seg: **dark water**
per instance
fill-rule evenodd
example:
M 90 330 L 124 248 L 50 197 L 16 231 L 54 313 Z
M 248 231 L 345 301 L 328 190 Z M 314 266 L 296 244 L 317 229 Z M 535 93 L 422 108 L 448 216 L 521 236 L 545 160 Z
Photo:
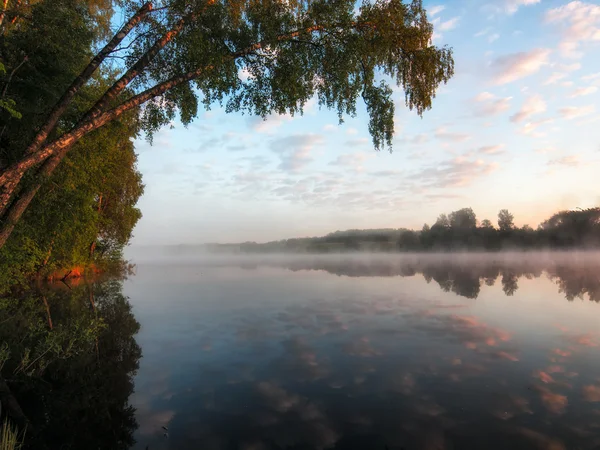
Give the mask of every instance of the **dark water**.
M 380 449 L 600 449 L 600 259 L 599 255 L 553 257 L 493 257 L 470 259 L 463 257 L 351 257 L 227 259 L 138 264 L 137 275 L 125 282 L 124 291 L 142 328 L 135 338 L 143 353 L 130 402 L 137 409 L 136 449 Z

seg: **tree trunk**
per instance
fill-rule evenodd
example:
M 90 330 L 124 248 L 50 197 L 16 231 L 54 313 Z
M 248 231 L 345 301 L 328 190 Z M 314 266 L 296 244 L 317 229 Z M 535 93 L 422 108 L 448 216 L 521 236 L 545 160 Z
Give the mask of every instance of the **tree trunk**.
M 31 155 L 39 150 L 55 127 L 59 119 L 65 112 L 74 97 L 81 88 L 88 81 L 99 66 L 106 58 L 122 41 L 152 8 L 152 4 L 149 2 L 143 5 L 138 11 L 105 46 L 92 60 L 67 89 L 51 111 L 45 123 L 40 129 L 26 150 L 24 155 Z M 4 214 L 12 196 L 23 176 L 29 167 L 22 165 L 19 169 L 3 173 L 0 177 L 0 184 L 3 188 L 0 194 L 0 217 Z
M 136 95 L 114 108 L 99 115 L 92 117 L 85 116 L 75 128 L 62 136 L 55 141 L 24 157 L 18 162 L 7 168 L 0 178 L 0 185 L 10 182 L 12 187 L 4 206 L 4 198 L 0 198 L 0 249 L 3 247 L 18 221 L 44 182 L 53 172 L 74 144 L 84 136 L 129 111 L 181 84 L 197 78 L 207 71 L 211 70 L 215 67 L 211 65 L 172 78 L 156 85 Z M 8 208 L 8 200 L 16 188 L 23 174 L 33 166 L 44 162 L 36 174 L 34 182 L 20 193 L 19 197 Z M 222 62 L 243 57 L 263 47 L 264 42 L 258 42 L 244 49 L 226 56 Z M 323 30 L 323 26 L 314 26 L 306 29 L 279 36 L 277 40 L 282 41 L 292 39 L 304 33 L 310 33 Z M 363 26 L 356 23 L 356 27 Z
M 53 325 L 50 310 L 50 308 L 46 298 L 43 294 L 42 297 L 46 310 L 48 323 L 50 330 L 53 330 Z

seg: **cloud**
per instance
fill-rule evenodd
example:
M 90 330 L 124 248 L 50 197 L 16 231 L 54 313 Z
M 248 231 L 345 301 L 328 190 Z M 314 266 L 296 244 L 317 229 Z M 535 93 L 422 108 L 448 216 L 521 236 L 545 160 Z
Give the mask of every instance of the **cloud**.
M 332 132 L 333 132 L 337 131 L 338 127 L 335 125 L 331 124 L 327 124 L 323 126 L 323 131 Z
M 554 414 L 562 414 L 565 410 L 568 405 L 568 400 L 566 396 L 552 392 L 548 388 L 541 386 L 536 386 L 536 390 L 540 393 L 540 398 L 545 408 L 550 412 Z
M 481 37 L 486 35 L 492 31 L 492 29 L 490 28 L 486 28 L 478 32 L 473 36 L 475 37 Z
M 506 152 L 504 151 L 504 147 L 503 143 L 498 145 L 482 146 L 477 150 L 479 154 L 480 153 L 488 155 L 495 155 L 500 154 Z
M 577 118 L 591 114 L 595 112 L 595 105 L 586 105 L 588 106 L 576 107 L 564 107 L 559 110 L 560 115 L 565 119 L 569 120 Z
M 280 155 L 281 161 L 279 169 L 286 171 L 297 172 L 308 164 L 313 160 L 311 153 L 314 147 L 323 143 L 323 137 L 317 134 L 309 133 L 307 134 L 297 134 L 272 140 L 270 143 L 271 150 Z
M 335 166 L 348 167 L 353 169 L 354 171 L 359 172 L 363 170 L 363 163 L 374 156 L 372 153 L 368 154 L 364 152 L 357 152 L 345 154 L 338 156 L 335 160 L 330 163 L 330 165 Z
M 544 83 L 544 85 L 552 85 L 557 83 L 561 80 L 567 77 L 567 74 L 559 72 L 553 72 L 550 76 Z
M 428 10 L 428 12 L 430 16 L 434 16 L 445 10 L 446 7 L 442 5 L 437 5 L 430 7 Z
M 438 127 L 435 131 L 435 137 L 441 140 L 456 142 L 463 142 L 469 140 L 472 136 L 465 134 L 452 132 L 448 131 L 446 127 Z
M 566 450 L 567 448 L 562 441 L 533 430 L 522 427 L 515 428 L 516 433 L 526 438 L 531 443 L 534 448 L 548 450 Z
M 420 182 L 422 186 L 438 188 L 455 187 L 462 187 L 468 185 L 478 178 L 483 176 L 488 175 L 497 169 L 498 165 L 494 162 L 489 163 L 481 160 L 473 160 L 462 157 L 458 157 L 451 160 L 443 162 L 434 166 L 426 167 L 410 177 Z
M 542 133 L 538 133 L 537 130 L 538 127 L 549 124 L 554 122 L 555 119 L 549 118 L 542 119 L 525 123 L 522 128 L 519 129 L 519 133 L 526 135 L 531 135 L 535 137 L 541 137 L 545 135 Z
M 590 95 L 596 93 L 599 89 L 595 86 L 588 86 L 590 87 L 585 87 L 579 88 L 572 92 L 569 96 L 569 98 L 575 98 L 577 97 Z
M 590 74 L 589 75 L 583 76 L 580 78 L 584 81 L 592 81 L 596 79 L 600 78 L 600 72 L 596 73 Z
M 580 163 L 580 159 L 578 155 L 569 155 L 567 156 L 551 160 L 548 163 L 548 165 L 555 165 L 569 167 L 575 167 L 579 165 Z
M 448 20 L 440 23 L 438 27 L 439 31 L 448 31 L 454 29 L 457 25 L 460 19 L 460 17 L 455 17 L 453 18 Z
M 531 116 L 545 112 L 547 107 L 546 103 L 541 95 L 537 94 L 531 96 L 526 99 L 521 108 L 517 113 L 510 117 L 511 122 L 520 122 L 529 119 Z
M 489 35 L 487 40 L 488 40 L 489 43 L 493 43 L 494 42 L 500 38 L 500 34 L 496 33 L 495 34 Z
M 590 385 L 583 387 L 583 396 L 585 401 L 590 402 L 600 402 L 600 386 Z
M 360 147 L 364 146 L 370 142 L 368 138 L 357 138 L 353 139 L 350 139 L 346 141 L 345 140 L 345 145 L 349 147 Z
M 492 64 L 492 69 L 494 73 L 493 79 L 495 84 L 500 85 L 509 83 L 537 73 L 544 65 L 548 64 L 548 57 L 551 52 L 547 49 L 539 48 L 526 52 L 521 52 L 507 55 L 497 58 Z
M 478 116 L 493 116 L 505 111 L 510 108 L 510 102 L 513 97 L 500 98 L 488 92 L 482 92 L 476 96 L 474 100 L 478 103 L 475 109 L 475 114 Z
M 569 72 L 580 70 L 582 66 L 580 63 L 574 63 L 570 64 L 558 64 L 557 67 L 564 71 Z
M 294 120 L 292 116 L 288 114 L 281 115 L 277 114 L 273 114 L 268 116 L 264 119 L 260 117 L 252 117 L 248 119 L 248 125 L 255 131 L 260 133 L 264 133 L 271 134 L 285 123 Z
M 541 0 L 505 0 L 505 9 L 507 13 L 512 14 L 516 13 L 521 6 L 527 6 L 536 4 L 540 3 Z
M 545 14 L 545 19 L 547 23 L 556 24 L 562 28 L 563 39 L 559 47 L 564 56 L 577 58 L 582 56 L 582 53 L 577 51 L 582 42 L 600 41 L 600 5 L 578 1 L 572 1 L 567 4 L 550 10 Z

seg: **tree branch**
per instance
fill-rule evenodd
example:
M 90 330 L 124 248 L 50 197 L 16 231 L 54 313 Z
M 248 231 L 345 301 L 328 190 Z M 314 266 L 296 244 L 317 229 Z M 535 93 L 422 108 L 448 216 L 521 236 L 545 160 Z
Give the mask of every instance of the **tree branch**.
M 53 172 L 74 144 L 84 136 L 129 111 L 181 84 L 197 78 L 207 71 L 212 70 L 215 66 L 208 66 L 181 75 L 175 76 L 136 95 L 110 110 L 105 112 L 88 113 L 73 130 L 65 134 L 55 141 L 45 146 L 35 153 L 27 155 L 17 163 L 7 169 L 0 177 L 0 185 L 16 171 L 24 172 L 36 164 L 43 162 L 35 177 L 35 182 L 28 186 L 5 212 L 0 228 L 0 249 L 4 245 L 18 221 L 45 181 Z M 254 44 L 242 50 L 232 53 L 223 59 L 223 62 L 247 56 L 264 47 L 266 42 L 262 41 Z M 315 26 L 280 36 L 276 39 L 280 42 L 294 39 L 303 34 L 324 30 L 324 26 Z M 128 73 L 142 61 L 145 61 L 147 52 Z M 353 24 L 357 28 L 363 24 Z M 111 89 L 118 85 L 118 81 Z
M 138 11 L 105 46 L 92 60 L 72 83 L 55 105 L 51 111 L 45 123 L 40 129 L 28 147 L 25 151 L 25 155 L 30 155 L 39 150 L 55 127 L 59 119 L 64 113 L 77 93 L 81 88 L 90 78 L 99 66 L 105 59 L 122 41 L 152 8 L 152 3 L 147 1 Z M 13 192 L 27 169 L 19 173 L 14 173 L 7 184 L 4 178 L 5 173 L 0 178 L 0 186 L 4 187 L 0 193 L 0 216 L 5 212 Z

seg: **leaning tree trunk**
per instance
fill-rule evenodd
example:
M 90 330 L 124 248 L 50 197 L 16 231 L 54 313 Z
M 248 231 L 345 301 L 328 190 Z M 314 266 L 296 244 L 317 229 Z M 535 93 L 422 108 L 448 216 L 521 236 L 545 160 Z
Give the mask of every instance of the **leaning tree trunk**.
M 115 49 L 152 8 L 152 3 L 147 2 L 138 11 L 114 36 L 83 70 L 67 89 L 50 112 L 44 124 L 39 130 L 25 151 L 25 155 L 30 155 L 35 153 L 41 148 L 56 125 L 71 103 L 74 97 L 89 80 L 93 74 L 110 53 Z M 0 185 L 2 189 L 0 193 L 0 217 L 4 214 L 17 187 L 29 167 L 25 165 L 18 165 L 12 169 L 8 169 L 0 177 Z
M 9 206 L 8 199 L 5 205 L 0 202 L 0 249 L 3 247 L 15 226 L 47 178 L 51 176 L 54 171 L 73 145 L 84 136 L 129 111 L 181 84 L 196 79 L 206 72 L 215 68 L 211 65 L 180 75 L 175 76 L 136 95 L 110 110 L 105 112 L 98 112 L 97 108 L 92 108 L 76 126 L 73 130 L 63 135 L 52 143 L 42 147 L 38 150 L 25 156 L 6 170 L 0 177 L 0 185 L 17 182 L 12 188 L 11 196 L 23 174 L 32 167 L 43 162 L 35 176 L 31 185 L 27 186 Z M 243 57 L 264 47 L 264 42 L 257 42 L 244 49 L 230 54 L 224 57 L 222 63 Z M 176 27 L 167 33 L 154 45 L 148 51 L 156 55 L 181 29 Z M 324 30 L 324 26 L 313 26 L 305 29 L 279 36 L 277 40 L 282 41 L 295 38 L 304 33 L 311 33 Z M 137 76 L 151 61 L 144 54 L 128 72 Z M 115 86 L 119 86 L 118 95 L 126 86 L 119 83 L 127 73 L 108 90 L 105 96 L 114 91 Z M 104 96 L 96 103 L 103 102 Z M 161 47 L 156 49 L 159 41 Z M 132 71 L 135 66 L 136 70 Z

